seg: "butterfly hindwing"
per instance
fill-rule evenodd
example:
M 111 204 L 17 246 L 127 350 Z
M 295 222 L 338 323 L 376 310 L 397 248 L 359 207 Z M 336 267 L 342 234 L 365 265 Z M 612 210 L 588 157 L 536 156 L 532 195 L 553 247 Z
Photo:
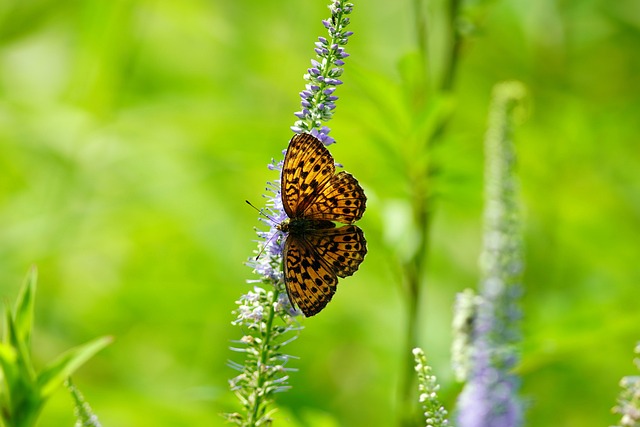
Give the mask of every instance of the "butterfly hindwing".
M 284 274 L 287 293 L 292 304 L 297 305 L 306 317 L 313 316 L 323 309 L 331 299 L 336 290 L 337 282 L 336 275 L 328 264 L 324 262 L 313 247 L 301 236 L 295 235 L 290 233 L 287 237 L 284 250 Z
M 365 239 L 362 230 L 358 227 L 353 225 L 336 228 L 332 228 L 315 231 L 307 234 L 307 241 L 315 250 L 324 263 L 331 267 L 332 271 L 339 277 L 343 278 L 351 275 L 355 273 L 362 262 L 367 252 Z

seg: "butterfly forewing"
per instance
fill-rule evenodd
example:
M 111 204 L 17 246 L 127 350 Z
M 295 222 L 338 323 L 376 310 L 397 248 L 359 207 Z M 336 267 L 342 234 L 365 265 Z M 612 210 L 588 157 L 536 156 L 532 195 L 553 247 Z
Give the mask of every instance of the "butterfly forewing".
M 302 213 L 313 201 L 319 192 L 332 178 L 335 172 L 334 160 L 328 150 L 320 140 L 309 134 L 297 134 L 291 139 L 284 161 L 282 172 L 282 200 L 285 211 L 290 218 L 301 217 Z

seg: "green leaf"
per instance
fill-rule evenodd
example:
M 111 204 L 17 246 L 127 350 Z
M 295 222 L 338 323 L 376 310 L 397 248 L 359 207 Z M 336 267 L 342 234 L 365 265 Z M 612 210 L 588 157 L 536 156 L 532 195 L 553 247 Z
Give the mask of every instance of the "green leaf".
M 34 306 L 37 278 L 37 269 L 34 265 L 29 271 L 16 301 L 14 318 L 16 331 L 18 339 L 23 342 L 27 349 L 29 348 L 34 314 Z
M 11 311 L 7 308 L 5 312 L 5 332 L 4 341 L 1 345 L 0 352 L 0 362 L 4 376 L 2 380 L 2 394 L 0 401 L 2 411 L 1 415 L 6 427 L 24 427 L 33 425 L 42 405 L 42 401 L 35 386 L 36 375 L 30 363 L 29 350 L 17 334 L 16 327 Z
M 54 361 L 42 371 L 38 377 L 38 383 L 43 397 L 49 396 L 60 385 L 78 368 L 99 351 L 112 342 L 112 337 L 107 336 L 99 338 L 71 349 L 62 354 Z
M 14 373 L 25 381 L 30 382 L 34 382 L 36 377 L 35 372 L 31 363 L 29 347 L 20 339 L 14 319 L 10 310 L 8 308 L 5 313 L 5 329 L 4 344 L 11 348 L 15 353 L 15 358 L 13 364 Z
M 16 354 L 13 348 L 9 346 L 4 343 L 0 343 L 0 363 L 4 363 L 1 361 L 6 361 L 7 363 L 11 363 L 15 362 Z
M 16 353 L 13 348 L 9 346 L 4 343 L 0 343 L 0 384 L 6 378 L 10 378 L 15 377 L 15 372 L 14 365 L 16 358 Z

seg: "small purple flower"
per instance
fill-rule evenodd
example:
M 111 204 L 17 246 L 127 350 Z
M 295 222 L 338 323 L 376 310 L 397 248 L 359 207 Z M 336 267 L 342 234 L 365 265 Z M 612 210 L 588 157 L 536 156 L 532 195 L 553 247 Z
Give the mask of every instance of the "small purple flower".
M 330 145 L 336 142 L 335 141 L 334 139 L 328 135 L 330 131 L 330 128 L 324 126 L 318 130 L 317 128 L 312 129 L 310 133 L 321 141 L 325 145 Z

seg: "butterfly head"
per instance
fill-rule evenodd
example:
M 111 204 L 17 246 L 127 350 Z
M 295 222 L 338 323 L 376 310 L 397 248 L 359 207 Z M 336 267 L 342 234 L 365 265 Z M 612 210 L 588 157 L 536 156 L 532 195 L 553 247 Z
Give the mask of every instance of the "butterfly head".
M 284 233 L 288 233 L 290 228 L 290 218 L 289 220 L 288 218 L 281 222 L 276 225 L 276 229 Z

